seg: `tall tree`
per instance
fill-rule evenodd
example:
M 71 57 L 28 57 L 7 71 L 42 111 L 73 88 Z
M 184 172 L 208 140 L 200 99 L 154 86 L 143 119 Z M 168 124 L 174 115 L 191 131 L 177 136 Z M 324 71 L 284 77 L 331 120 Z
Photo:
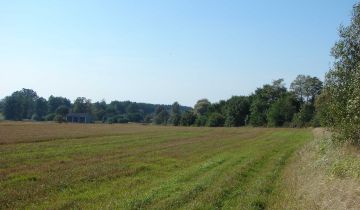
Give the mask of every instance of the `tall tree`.
M 329 98 L 328 103 L 331 120 L 328 121 L 331 122 L 331 127 L 336 131 L 335 133 L 340 134 L 337 139 L 350 142 L 357 144 L 360 144 L 360 87 L 359 83 L 360 79 L 360 3 L 357 3 L 354 7 L 350 25 L 345 27 L 341 26 L 339 30 L 340 39 L 336 43 L 332 50 L 332 55 L 335 59 L 333 67 L 327 75 L 325 82 L 325 87 L 323 93 L 326 93 Z
M 321 81 L 316 77 L 312 77 L 308 75 L 298 75 L 295 80 L 291 83 L 290 88 L 296 95 L 300 101 L 314 103 L 315 97 L 320 94 L 323 85 Z
M 17 97 L 13 95 L 11 96 L 7 96 L 4 100 L 4 108 L 3 112 L 4 112 L 5 119 L 10 120 L 22 120 L 23 118 L 23 105 L 21 100 Z
M 48 111 L 48 104 L 45 98 L 42 97 L 38 98 L 35 102 L 35 112 L 33 118 L 33 119 L 38 120 L 43 120 L 43 119 L 47 113 Z
M 242 126 L 246 124 L 246 121 L 245 123 L 247 117 L 250 113 L 250 102 L 249 97 L 243 96 L 234 96 L 227 101 L 226 102 L 226 118 L 225 125 L 231 127 Z
M 285 94 L 287 91 L 283 82 L 283 79 L 277 79 L 279 80 L 274 80 L 272 84 L 267 84 L 262 87 L 257 89 L 252 97 L 253 97 L 250 109 L 251 114 L 250 115 L 250 123 L 254 126 L 263 126 L 267 124 L 267 113 L 272 103 L 273 103 Z
M 172 105 L 171 110 L 170 118 L 169 120 L 172 125 L 176 126 L 180 125 L 181 115 L 180 106 L 178 102 L 174 102 Z
M 160 105 L 156 108 L 154 119 L 153 123 L 154 122 L 156 124 L 161 125 L 159 124 L 166 125 L 169 118 L 169 114 L 165 107 L 166 106 Z
M 201 115 L 205 115 L 208 111 L 209 108 L 211 104 L 208 99 L 201 99 L 199 100 L 198 100 L 194 107 L 194 113 L 201 116 Z
M 48 108 L 49 113 L 55 113 L 55 112 L 58 107 L 63 105 L 69 108 L 71 107 L 71 103 L 70 100 L 64 97 L 56 97 L 51 95 L 48 100 Z
M 86 97 L 78 97 L 74 102 L 73 108 L 73 112 L 78 113 L 91 113 L 91 100 L 89 99 L 84 98 Z

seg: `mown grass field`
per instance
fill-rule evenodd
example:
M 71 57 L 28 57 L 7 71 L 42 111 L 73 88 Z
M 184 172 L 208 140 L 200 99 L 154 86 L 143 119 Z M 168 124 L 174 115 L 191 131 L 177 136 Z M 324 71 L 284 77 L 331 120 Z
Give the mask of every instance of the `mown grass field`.
M 196 128 L 131 125 L 88 125 L 29 123 L 0 123 L 0 207 L 6 209 L 18 208 L 23 209 L 171 209 L 263 209 L 270 206 L 271 198 L 276 197 L 274 188 L 290 156 L 305 143 L 313 138 L 311 130 L 301 129 L 231 128 Z

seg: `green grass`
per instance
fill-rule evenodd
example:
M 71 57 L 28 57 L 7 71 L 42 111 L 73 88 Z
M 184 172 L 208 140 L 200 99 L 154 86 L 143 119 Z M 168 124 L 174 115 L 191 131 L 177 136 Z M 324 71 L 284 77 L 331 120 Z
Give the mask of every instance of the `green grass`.
M 153 209 L 264 209 L 268 204 L 269 198 L 273 193 L 274 184 L 278 178 L 292 153 L 313 137 L 310 130 L 294 129 L 234 128 L 183 128 L 147 126 L 145 130 L 140 126 L 134 126 L 127 132 L 117 135 L 91 136 L 68 139 L 53 139 L 23 143 L 9 142 L 0 145 L 0 207 L 5 208 L 50 209 Z M 126 127 L 114 127 L 114 129 L 129 129 Z M 43 125 L 45 130 L 47 125 Z

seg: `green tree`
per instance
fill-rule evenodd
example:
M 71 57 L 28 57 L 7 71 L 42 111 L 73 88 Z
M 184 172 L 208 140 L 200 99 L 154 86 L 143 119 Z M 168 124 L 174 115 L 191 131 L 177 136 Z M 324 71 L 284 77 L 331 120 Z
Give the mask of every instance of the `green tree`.
M 153 122 L 158 125 L 163 124 L 161 125 L 166 125 L 169 118 L 169 114 L 165 107 L 166 106 L 160 105 L 156 108 L 154 119 L 154 121 Z
M 194 113 L 197 115 L 201 115 L 199 116 L 207 114 L 208 110 L 211 105 L 211 103 L 207 100 L 209 99 L 202 99 L 198 100 L 194 107 Z
M 250 114 L 250 102 L 249 97 L 243 96 L 234 96 L 227 101 L 226 100 L 225 114 L 226 118 L 225 125 L 231 127 L 241 126 L 245 125 L 247 116 Z
M 59 122 L 64 122 L 66 121 L 66 117 L 69 112 L 69 108 L 67 106 L 63 105 L 60 106 L 56 109 L 55 114 L 56 114 L 54 118 L 54 121 Z
M 96 102 L 92 104 L 91 112 L 93 116 L 94 116 L 96 120 L 99 120 L 104 121 L 105 119 L 104 120 L 106 113 L 107 105 L 105 101 L 103 100 L 100 102 Z
M 44 120 L 44 118 L 48 111 L 48 104 L 46 99 L 41 97 L 35 101 L 35 113 L 33 115 L 32 119 L 35 120 Z
M 272 84 L 267 84 L 262 87 L 257 89 L 252 97 L 252 102 L 250 108 L 250 123 L 254 126 L 265 126 L 267 123 L 267 116 L 268 110 L 270 107 L 272 103 L 273 103 L 285 94 L 287 91 L 283 82 L 283 79 L 277 79 L 279 80 L 274 80 Z
M 4 108 L 3 112 L 4 112 L 5 119 L 10 120 L 22 120 L 23 114 L 23 105 L 21 99 L 20 100 L 17 96 L 11 95 L 13 96 L 7 96 L 4 100 Z
M 314 116 L 315 110 L 315 109 L 314 105 L 305 103 L 305 104 L 302 105 L 299 112 L 295 114 L 294 114 L 293 118 L 293 122 L 292 122 L 294 127 L 305 127 L 312 126 L 312 122 L 311 122 Z
M 180 123 L 183 126 L 190 126 L 194 124 L 196 117 L 196 115 L 191 111 L 186 111 L 182 113 Z
M 51 113 L 55 113 L 56 109 L 60 106 L 63 105 L 69 108 L 71 107 L 71 103 L 69 99 L 62 97 L 56 97 L 51 95 L 48 100 L 48 112 Z
M 268 126 L 275 127 L 279 126 L 283 126 L 287 123 L 289 125 L 292 120 L 294 115 L 297 111 L 299 104 L 297 100 L 293 94 L 289 93 L 288 93 L 286 94 L 285 94 L 271 105 L 267 115 Z
M 328 98 L 328 109 L 330 118 L 329 120 L 330 126 L 336 134 L 339 134 L 336 139 L 349 142 L 360 145 L 360 87 L 359 83 L 360 79 L 360 3 L 357 3 L 354 7 L 350 25 L 345 27 L 341 26 L 339 30 L 339 34 L 340 38 L 332 49 L 332 55 L 335 59 L 333 67 L 326 76 L 324 92 L 325 92 Z
M 320 94 L 323 84 L 317 77 L 312 77 L 308 75 L 298 75 L 295 80 L 291 83 L 290 88 L 295 94 L 301 102 L 307 102 L 314 103 L 315 97 Z
M 91 100 L 89 99 L 84 98 L 86 97 L 78 97 L 74 102 L 73 108 L 73 112 L 76 113 L 91 113 Z
M 212 113 L 209 117 L 207 122 L 207 126 L 212 127 L 220 127 L 224 126 L 225 121 L 225 117 L 222 114 L 218 113 L 214 112 L 216 113 Z
M 170 117 L 169 121 L 172 125 L 176 126 L 180 125 L 181 115 L 180 106 L 178 102 L 175 102 L 172 104 Z

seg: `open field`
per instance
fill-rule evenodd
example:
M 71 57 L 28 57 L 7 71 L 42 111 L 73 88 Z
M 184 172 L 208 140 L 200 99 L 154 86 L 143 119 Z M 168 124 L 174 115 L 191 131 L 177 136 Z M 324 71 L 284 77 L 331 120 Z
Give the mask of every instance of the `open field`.
M 288 160 L 297 149 L 313 138 L 311 130 L 305 129 L 227 128 L 195 128 L 134 125 L 89 125 L 17 123 L 0 123 L 0 207 L 5 208 L 52 209 L 88 208 L 97 209 L 181 209 L 263 209 L 271 204 L 272 198 L 276 198 L 276 184 Z

